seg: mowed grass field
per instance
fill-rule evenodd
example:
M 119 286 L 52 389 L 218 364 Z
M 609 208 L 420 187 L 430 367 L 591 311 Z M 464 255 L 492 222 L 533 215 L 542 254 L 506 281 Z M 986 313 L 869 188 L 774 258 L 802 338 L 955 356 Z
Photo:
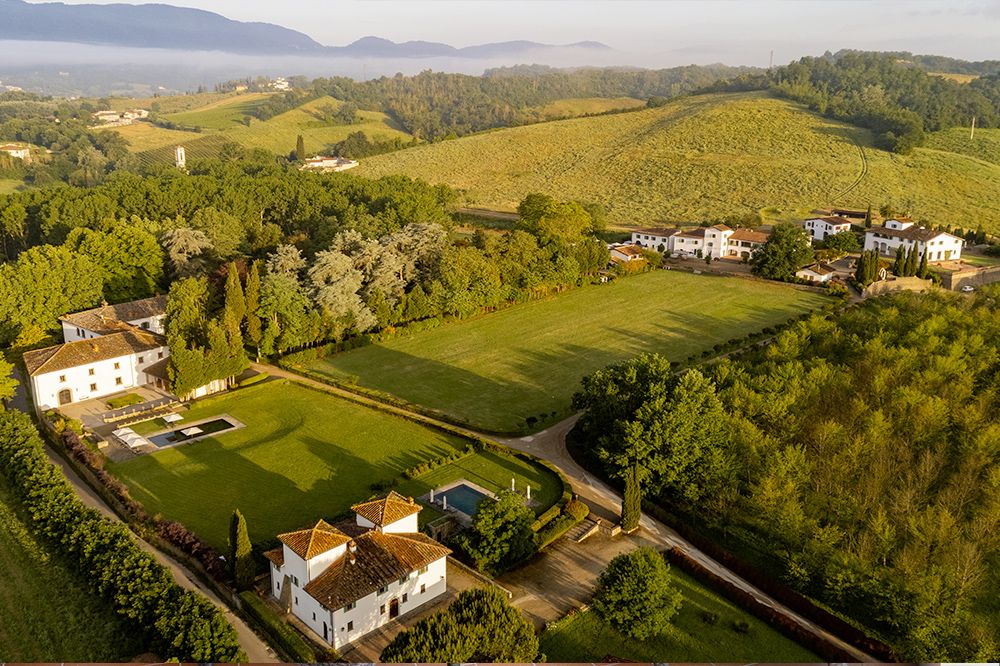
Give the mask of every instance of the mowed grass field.
M 85 584 L 81 577 L 89 573 L 71 571 L 48 546 L 31 533 L 16 511 L 15 503 L 4 480 L 0 478 L 0 567 L 4 580 L 0 588 L 0 662 L 114 662 L 129 661 L 142 650 L 136 641 L 130 639 L 117 617 Z
M 525 429 L 528 417 L 547 416 L 551 419 L 570 414 L 570 400 L 585 375 L 606 365 L 647 352 L 656 352 L 678 361 L 719 343 L 779 323 L 826 302 L 826 296 L 778 284 L 673 271 L 657 271 L 600 285 L 581 288 L 547 299 L 521 304 L 508 309 L 317 360 L 307 368 L 312 372 L 397 396 L 409 402 L 436 409 L 478 428 L 496 432 L 516 432 Z
M 197 402 L 184 416 L 186 422 L 227 414 L 246 424 L 244 428 L 107 466 L 128 485 L 133 496 L 151 512 L 179 521 L 225 552 L 229 517 L 237 507 L 246 517 L 251 538 L 255 543 L 313 523 L 321 517 L 332 518 L 374 495 L 372 483 L 396 479 L 404 470 L 419 463 L 466 449 L 468 442 L 410 422 L 282 379 Z M 471 455 L 412 480 L 402 481 L 397 490 L 415 497 L 449 481 L 466 478 L 495 491 L 509 487 L 511 476 L 516 478 L 519 489 L 530 483 L 538 495 L 540 512 L 558 500 L 562 488 L 557 477 L 541 467 L 485 452 Z
M 509 128 L 364 159 L 358 171 L 363 175 L 403 174 L 453 186 L 465 192 L 462 205 L 512 211 L 526 194 L 533 192 L 605 204 L 611 222 L 620 226 L 645 226 L 659 222 L 696 221 L 758 211 L 775 218 L 804 215 L 817 206 L 838 205 L 859 207 L 890 202 L 896 207 L 909 209 L 917 218 L 956 226 L 980 224 L 1000 232 L 1000 167 L 959 153 L 920 149 L 905 157 L 873 148 L 869 131 L 819 116 L 794 103 L 754 93 L 690 96 L 655 109 Z
M 287 155 L 295 149 L 298 135 L 303 136 L 307 154 L 324 154 L 330 145 L 341 141 L 354 132 L 362 132 L 372 140 L 411 139 L 410 135 L 403 131 L 385 114 L 368 111 L 358 111 L 359 122 L 349 125 L 335 125 L 324 122 L 325 111 L 338 109 L 343 103 L 330 97 L 320 98 L 265 121 L 253 119 L 248 127 L 241 120 L 256 105 L 268 98 L 268 94 L 247 94 L 216 99 L 193 109 L 164 116 L 170 120 L 191 128 L 202 128 L 201 132 L 167 129 L 143 122 L 116 129 L 130 144 L 130 148 L 143 164 L 173 164 L 175 145 L 185 145 L 188 159 L 213 158 L 227 142 L 234 142 L 246 148 L 260 148 L 278 155 Z
M 930 134 L 925 147 L 946 152 L 961 154 L 996 165 L 1000 166 L 1000 129 L 976 129 L 974 136 L 970 138 L 970 128 L 952 128 Z
M 617 110 L 638 108 L 646 105 L 644 100 L 628 97 L 606 98 L 594 97 L 596 98 L 573 98 L 553 101 L 543 106 L 529 109 L 529 113 L 537 114 L 538 119 L 548 119 L 574 117 L 607 112 Z
M 737 607 L 683 572 L 672 567 L 671 576 L 685 598 L 680 610 L 665 634 L 640 642 L 624 636 L 605 623 L 593 612 L 580 613 L 560 621 L 540 635 L 540 648 L 551 662 L 585 662 L 596 659 L 607 661 L 725 663 L 770 662 L 819 662 L 820 657 L 782 635 L 762 621 Z M 746 622 L 750 628 L 745 634 L 735 630 L 734 624 L 740 621 Z M 703 614 L 715 614 L 717 618 L 714 624 L 703 619 Z

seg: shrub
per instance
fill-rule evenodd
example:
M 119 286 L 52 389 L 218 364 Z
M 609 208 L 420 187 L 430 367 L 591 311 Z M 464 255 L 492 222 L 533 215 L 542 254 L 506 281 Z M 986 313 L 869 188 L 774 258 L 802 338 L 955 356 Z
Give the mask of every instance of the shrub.
M 748 621 L 742 619 L 733 622 L 732 626 L 734 630 L 738 633 L 743 634 L 748 634 L 750 630 L 750 625 Z
M 582 501 L 578 499 L 574 499 L 567 504 L 564 510 L 566 514 L 573 518 L 576 522 L 580 522 L 589 516 L 590 512 L 590 507 Z
M 669 567 L 660 553 L 649 547 L 641 547 L 613 558 L 600 576 L 593 600 L 593 608 L 606 622 L 624 635 L 640 641 L 662 633 L 679 609 L 683 598 L 681 592 L 674 587 L 669 571 Z
M 140 404 L 144 402 L 144 399 L 138 394 L 131 393 L 126 395 L 111 399 L 106 402 L 111 409 L 118 409 L 129 406 Z
M 711 625 L 717 625 L 720 616 L 716 613 L 708 611 L 702 611 L 700 614 L 700 619 L 705 623 Z
M 541 514 L 532 524 L 532 530 L 536 532 L 540 531 L 545 526 L 554 519 L 561 514 L 561 509 L 558 505 L 554 505 Z
M 306 663 L 316 662 L 317 658 L 312 649 L 300 635 L 277 615 L 270 607 L 252 591 L 243 591 L 239 596 L 243 603 L 242 608 L 266 634 L 270 642 L 282 652 L 286 658 L 293 662 Z
M 544 548 L 562 536 L 579 522 L 575 520 L 570 516 L 563 514 L 557 518 L 548 523 L 548 525 L 538 532 L 538 545 L 539 549 Z

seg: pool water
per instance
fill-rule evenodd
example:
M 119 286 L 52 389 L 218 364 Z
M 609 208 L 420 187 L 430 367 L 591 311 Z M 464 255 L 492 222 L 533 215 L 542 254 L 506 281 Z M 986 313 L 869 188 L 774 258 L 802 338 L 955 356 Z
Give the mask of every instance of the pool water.
M 195 426 L 185 425 L 175 430 L 147 438 L 151 443 L 160 448 L 167 447 L 182 443 L 193 438 L 198 438 L 235 428 L 236 426 L 225 419 L 218 419 L 198 424 Z M 191 427 L 198 427 L 202 432 L 191 437 L 184 435 L 182 431 Z
M 440 503 L 442 498 L 446 497 L 448 508 L 457 510 L 470 516 L 474 515 L 479 503 L 484 499 L 488 498 L 489 496 L 465 484 L 461 484 L 452 488 L 435 494 L 435 498 L 436 502 Z

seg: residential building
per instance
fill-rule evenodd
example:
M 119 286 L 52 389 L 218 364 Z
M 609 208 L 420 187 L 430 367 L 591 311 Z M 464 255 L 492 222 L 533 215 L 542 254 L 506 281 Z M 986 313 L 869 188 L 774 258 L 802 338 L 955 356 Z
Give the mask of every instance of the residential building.
M 391 491 L 387 496 L 352 506 L 355 516 L 354 522 L 333 526 L 321 519 L 311 528 L 279 535 L 280 547 L 264 553 L 270 561 L 271 593 L 280 604 L 335 649 L 339 649 L 444 594 L 447 589 L 447 558 L 449 549 L 418 531 L 418 515 L 421 507 L 412 499 Z
M 611 260 L 614 261 L 626 263 L 643 259 L 642 247 L 638 245 L 624 244 L 611 244 L 609 249 Z
M 653 249 L 662 253 L 671 248 L 672 238 L 682 230 L 678 228 L 645 228 L 643 229 L 638 229 L 632 232 L 631 240 L 633 244 Z
M 726 225 L 718 224 L 710 227 L 701 227 L 690 230 L 682 231 L 672 237 L 673 243 L 671 253 L 682 256 L 711 256 L 714 260 L 728 255 L 728 238 L 733 234 L 734 230 Z
M 818 262 L 800 269 L 795 274 L 796 277 L 810 282 L 821 283 L 825 283 L 836 277 L 836 269 L 829 265 L 823 262 Z
M 345 158 L 324 156 L 315 156 L 306 160 L 299 170 L 308 171 L 315 171 L 323 173 L 338 172 L 354 168 L 358 166 L 358 161 Z
M 809 219 L 805 221 L 805 229 L 809 233 L 813 240 L 822 241 L 828 237 L 846 231 L 850 231 L 852 222 L 847 218 L 836 216 L 828 216 Z
M 4 144 L 0 144 L 0 152 L 23 161 L 30 162 L 30 148 L 28 145 L 16 143 L 8 143 Z
M 60 317 L 65 343 L 24 353 L 24 360 L 36 409 L 43 411 L 68 404 L 112 395 L 142 386 L 153 386 L 164 391 L 170 391 L 170 381 L 167 369 L 169 354 L 164 325 L 166 296 L 158 296 L 115 305 L 106 305 Z M 227 389 L 231 379 L 218 379 L 194 390 L 183 398 L 192 399 Z
M 865 251 L 876 250 L 884 256 L 893 256 L 900 247 L 906 252 L 915 249 L 919 257 L 927 250 L 929 262 L 955 260 L 960 259 L 964 240 L 948 233 L 920 226 L 909 220 L 889 219 L 884 225 L 866 230 L 864 247 Z
M 770 234 L 767 232 L 756 231 L 751 229 L 740 228 L 735 230 L 727 239 L 726 256 L 745 258 L 749 258 L 755 250 L 761 247 L 768 241 Z

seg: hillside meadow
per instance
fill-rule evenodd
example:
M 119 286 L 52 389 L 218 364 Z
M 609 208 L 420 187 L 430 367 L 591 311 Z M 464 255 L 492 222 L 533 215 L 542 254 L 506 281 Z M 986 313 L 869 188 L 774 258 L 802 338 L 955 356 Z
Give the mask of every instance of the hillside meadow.
M 767 220 L 799 217 L 818 206 L 835 205 L 861 207 L 889 203 L 920 218 L 953 226 L 983 225 L 1000 232 L 1000 166 L 950 150 L 918 149 L 905 156 L 874 149 L 867 130 L 823 118 L 794 103 L 758 93 L 688 96 L 659 108 L 503 129 L 364 159 L 358 172 L 371 177 L 399 173 L 453 186 L 464 192 L 462 205 L 512 211 L 527 193 L 536 192 L 605 204 L 611 223 L 621 226 L 712 219 L 735 214 L 760 214 Z
M 308 371 L 335 381 L 380 391 L 441 412 L 477 428 L 496 432 L 517 433 L 571 414 L 570 400 L 585 375 L 606 365 L 647 352 L 658 352 L 677 362 L 719 343 L 780 323 L 827 303 L 824 295 L 773 283 L 671 271 L 657 271 L 604 284 L 580 288 L 566 293 L 320 359 L 307 366 Z

